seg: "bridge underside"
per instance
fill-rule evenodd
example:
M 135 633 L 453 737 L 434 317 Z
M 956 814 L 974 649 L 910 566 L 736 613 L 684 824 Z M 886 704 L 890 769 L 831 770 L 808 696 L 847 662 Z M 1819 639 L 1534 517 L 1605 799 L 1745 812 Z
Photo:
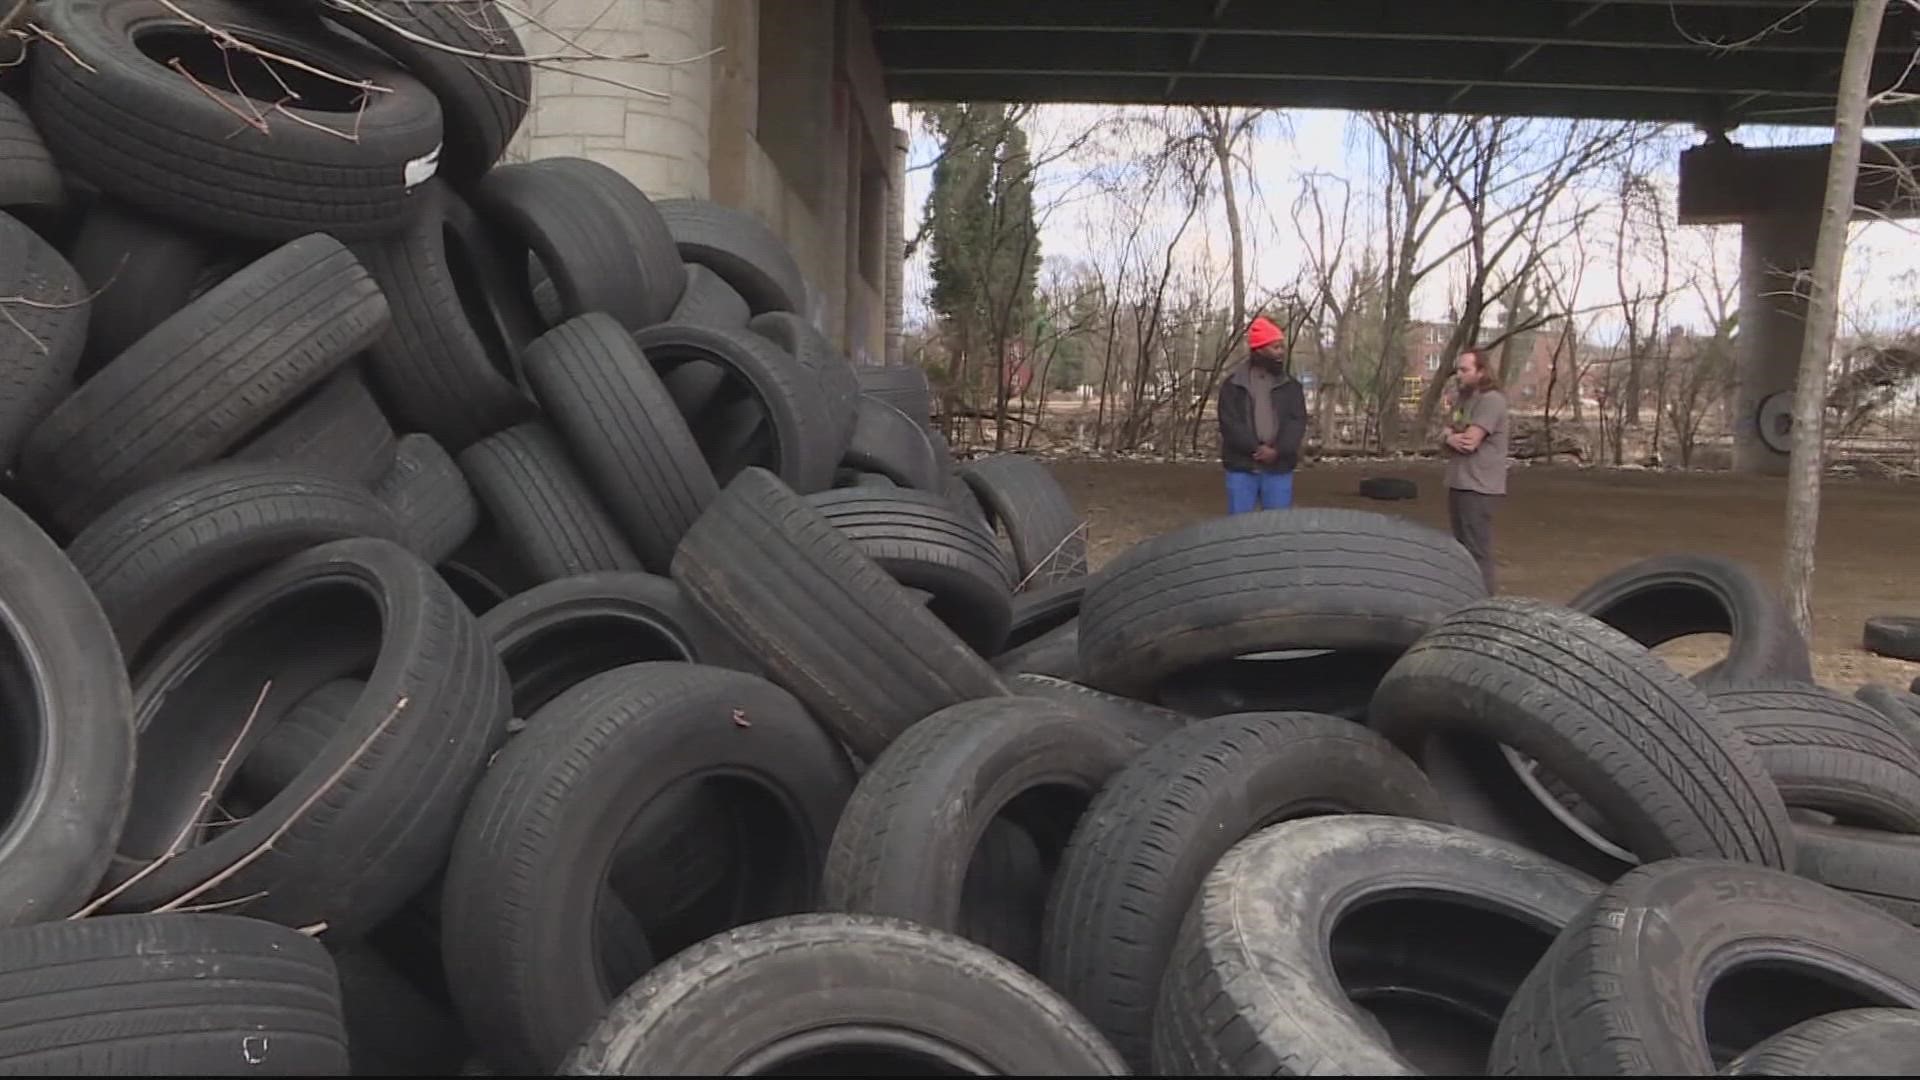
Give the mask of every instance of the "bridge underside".
M 1164 104 L 1209 104 L 1575 117 L 1684 122 L 1723 132 L 1744 123 L 1828 125 L 1852 7 L 1850 0 L 1173 0 L 867 0 L 890 96 L 897 100 L 989 100 Z M 1920 10 L 1896 2 L 1884 28 L 1872 83 L 1877 91 L 1904 79 L 1909 89 L 1920 90 L 1912 59 L 1920 44 Z M 1920 102 L 1906 102 L 1876 112 L 1875 124 L 1920 124 Z

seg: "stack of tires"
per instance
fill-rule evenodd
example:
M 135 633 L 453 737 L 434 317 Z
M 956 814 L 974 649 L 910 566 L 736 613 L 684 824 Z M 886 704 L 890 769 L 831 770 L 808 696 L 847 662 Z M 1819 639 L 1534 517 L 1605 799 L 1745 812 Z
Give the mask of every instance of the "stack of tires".
M 808 288 L 792 254 L 752 217 L 695 200 L 655 200 L 587 159 L 496 164 L 526 111 L 527 58 L 487 0 L 65 0 L 35 7 L 29 60 L 0 77 L 0 467 L 0 1071 L 100 1075 L 587 1073 L 1653 1072 L 1896 1069 L 1909 1064 L 1920 997 L 1920 764 L 1899 699 L 1849 701 L 1814 686 L 1804 644 L 1743 570 L 1706 558 L 1631 566 L 1567 606 L 1485 597 L 1473 562 L 1449 537 L 1386 515 L 1302 509 L 1205 522 L 1140 544 L 1090 576 L 1085 525 L 1044 465 L 1016 454 L 954 461 L 917 370 L 852 366 L 801 313 Z M 1729 633 L 1728 658 L 1689 681 L 1648 650 L 1675 635 Z

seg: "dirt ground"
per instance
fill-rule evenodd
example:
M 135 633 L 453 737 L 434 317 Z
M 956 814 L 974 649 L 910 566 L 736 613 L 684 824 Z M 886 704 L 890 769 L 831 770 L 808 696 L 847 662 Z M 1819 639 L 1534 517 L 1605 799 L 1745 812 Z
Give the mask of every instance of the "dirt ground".
M 1502 592 L 1563 602 L 1606 572 L 1644 556 L 1684 552 L 1715 553 L 1746 561 L 1770 580 L 1777 579 L 1783 532 L 1783 481 L 1726 474 L 1682 474 L 1516 465 L 1510 475 L 1510 496 L 1495 525 Z M 1868 655 L 1859 645 L 1863 621 L 1873 614 L 1920 613 L 1920 485 L 1828 478 L 1825 485 L 1815 584 L 1816 673 L 1824 683 L 1847 694 L 1866 681 L 1904 686 L 1920 673 L 1920 665 Z M 1088 520 L 1095 568 L 1134 542 L 1225 511 L 1223 483 L 1218 465 L 1090 461 L 1054 461 L 1055 473 Z M 1403 514 L 1444 530 L 1448 524 L 1438 463 L 1319 463 L 1296 476 L 1296 505 L 1350 507 Z M 1358 480 L 1374 474 L 1416 479 L 1421 491 L 1416 500 L 1386 504 L 1357 494 Z M 1711 661 L 1713 640 L 1687 639 L 1659 650 L 1685 671 Z

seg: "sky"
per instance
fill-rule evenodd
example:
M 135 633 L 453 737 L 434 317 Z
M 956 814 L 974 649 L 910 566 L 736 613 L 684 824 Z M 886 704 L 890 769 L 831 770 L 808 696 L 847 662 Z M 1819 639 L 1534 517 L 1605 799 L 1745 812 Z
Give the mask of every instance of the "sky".
M 1291 217 L 1305 173 L 1328 173 L 1358 182 L 1368 175 L 1372 138 L 1358 124 L 1358 114 L 1332 110 L 1288 110 L 1279 121 L 1265 125 L 1248 150 L 1256 190 L 1248 200 L 1251 293 L 1281 289 L 1298 276 L 1306 250 Z M 1920 222 L 1855 224 L 1849 243 L 1841 331 L 1904 326 L 1920 320 Z M 1112 232 L 1117 203 L 1097 193 L 1087 180 L 1100 163 L 1079 158 L 1045 167 L 1037 180 L 1043 259 L 1084 260 L 1098 256 Z M 1688 265 L 1702 282 L 1711 264 L 1729 286 L 1738 276 L 1739 226 L 1675 226 L 1671 233 L 1676 268 Z M 1604 336 L 1611 328 L 1605 307 L 1619 295 L 1611 250 L 1614 230 L 1611 222 L 1588 230 L 1591 258 L 1578 305 L 1598 309 L 1587 333 Z M 1103 106 L 1056 105 L 1037 107 L 1027 127 L 1036 158 L 1042 158 L 1114 111 Z M 930 188 L 937 141 L 916 130 L 910 151 L 906 210 L 908 235 L 917 227 Z M 1227 232 L 1224 213 L 1217 204 L 1185 238 L 1186 258 L 1224 273 Z M 1732 134 L 1741 145 L 1762 146 L 1824 142 L 1828 135 L 1819 129 L 1746 127 Z M 1415 296 L 1416 318 L 1444 318 L 1448 312 L 1449 275 L 1436 272 Z M 909 323 L 925 316 L 929 255 L 923 246 L 907 269 Z M 1655 177 L 1670 197 L 1677 180 L 1678 150 L 1698 140 L 1677 130 Z M 1704 326 L 1706 305 L 1693 290 L 1682 290 L 1670 312 L 1676 324 Z M 1653 289 L 1658 261 L 1629 257 L 1625 275 L 1632 288 Z M 1869 139 L 1913 137 L 1916 132 L 1868 130 Z M 895 122 L 909 128 L 903 106 Z M 1364 202 L 1356 185 L 1355 210 Z M 1628 245 L 1644 254 L 1650 244 Z

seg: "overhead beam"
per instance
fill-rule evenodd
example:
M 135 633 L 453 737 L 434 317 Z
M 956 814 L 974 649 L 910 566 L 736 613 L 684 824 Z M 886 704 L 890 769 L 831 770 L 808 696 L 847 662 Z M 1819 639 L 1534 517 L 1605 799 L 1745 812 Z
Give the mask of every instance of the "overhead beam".
M 1682 224 L 1727 224 L 1791 213 L 1817 213 L 1822 203 L 1831 145 L 1752 148 L 1717 142 L 1691 148 L 1680 154 L 1678 213 Z M 1856 219 L 1920 217 L 1920 140 L 1903 140 L 1864 146 L 1854 196 Z
M 1531 0 L 1501 3 L 1490 0 L 1364 0 L 1242 4 L 1228 17 L 1209 21 L 1205 8 L 1154 0 L 972 0 L 875 0 L 875 28 L 885 34 L 1006 34 L 1171 35 L 1318 39 L 1322 38 L 1516 45 L 1553 44 L 1606 49 L 1656 49 L 1716 54 L 1715 44 L 1743 43 L 1740 53 L 1839 53 L 1851 15 L 1846 5 L 1818 5 L 1794 16 L 1788 32 L 1761 34 L 1782 17 L 1782 11 L 1724 4 L 1699 7 L 1587 2 L 1585 17 L 1568 26 L 1575 5 Z M 1915 24 L 1912 9 L 1895 9 L 1880 49 L 1888 54 L 1912 51 L 1913 34 L 1900 32 L 1900 23 Z
M 1322 42 L 1285 48 L 1243 38 L 1214 39 L 1190 67 L 1185 44 L 1177 38 L 1105 36 L 1082 39 L 1071 48 L 1041 37 L 1015 36 L 992 41 L 983 35 L 915 35 L 882 43 L 888 73 L 902 79 L 939 75 L 988 74 L 1006 77 L 1028 74 L 1048 77 L 1183 76 L 1188 81 L 1272 78 L 1410 83 L 1476 84 L 1541 89 L 1616 89 L 1721 95 L 1762 94 L 1831 99 L 1834 79 L 1824 56 L 1767 57 L 1740 51 L 1701 61 L 1551 48 L 1522 71 L 1506 72 L 1508 55 L 1498 46 L 1464 43 L 1441 51 L 1413 43 Z M 1908 56 L 1888 56 L 1875 65 L 1874 86 L 1887 87 L 1906 74 L 1909 88 L 1920 88 Z

